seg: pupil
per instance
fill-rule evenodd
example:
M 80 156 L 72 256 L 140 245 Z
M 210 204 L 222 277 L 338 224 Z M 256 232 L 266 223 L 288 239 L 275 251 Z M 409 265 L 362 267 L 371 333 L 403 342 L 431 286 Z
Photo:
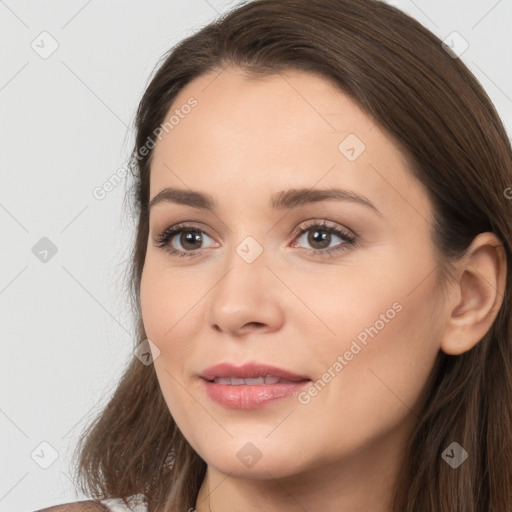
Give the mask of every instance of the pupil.
M 196 249 L 197 247 L 193 246 L 194 242 L 199 242 L 199 246 L 201 244 L 202 238 L 198 231 L 184 231 L 181 236 L 181 240 L 183 247 L 191 249 Z M 192 246 L 187 246 L 187 244 L 189 244 Z
M 327 242 L 327 244 L 322 245 L 321 249 L 322 248 L 328 247 L 330 242 L 330 233 L 326 233 L 325 231 L 320 230 L 316 230 L 310 234 L 308 242 L 313 245 L 316 243 L 323 242 Z

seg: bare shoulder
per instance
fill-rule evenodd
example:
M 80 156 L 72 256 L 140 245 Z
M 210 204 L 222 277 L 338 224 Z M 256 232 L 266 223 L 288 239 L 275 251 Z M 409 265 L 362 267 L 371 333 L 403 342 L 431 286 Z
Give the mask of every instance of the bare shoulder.
M 110 510 L 107 506 L 98 500 L 85 500 L 79 501 L 66 503 L 48 507 L 43 509 L 40 509 L 33 512 L 109 512 Z

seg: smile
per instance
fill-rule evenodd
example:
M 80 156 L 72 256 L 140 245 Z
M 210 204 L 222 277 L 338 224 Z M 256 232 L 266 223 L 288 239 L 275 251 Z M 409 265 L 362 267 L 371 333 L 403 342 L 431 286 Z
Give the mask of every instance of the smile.
M 280 383 L 292 383 L 293 381 L 271 376 L 265 376 L 267 377 L 247 378 L 225 377 L 216 378 L 212 381 L 219 384 L 234 385 L 270 385 Z

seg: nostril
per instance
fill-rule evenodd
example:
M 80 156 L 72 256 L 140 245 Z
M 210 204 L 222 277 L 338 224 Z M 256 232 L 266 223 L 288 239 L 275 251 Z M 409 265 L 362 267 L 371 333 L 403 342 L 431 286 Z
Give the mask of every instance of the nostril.
M 258 327 L 260 326 L 264 326 L 264 324 L 259 322 L 251 322 L 245 325 L 248 326 L 254 326 Z

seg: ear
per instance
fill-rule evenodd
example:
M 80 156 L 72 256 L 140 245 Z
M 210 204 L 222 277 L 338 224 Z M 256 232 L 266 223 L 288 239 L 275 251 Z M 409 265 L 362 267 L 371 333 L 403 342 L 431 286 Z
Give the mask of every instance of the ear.
M 507 271 L 506 255 L 502 244 L 495 234 L 486 231 L 476 236 L 467 251 L 466 255 L 457 264 L 456 277 L 445 304 L 446 318 L 441 340 L 441 350 L 447 354 L 454 355 L 459 355 L 473 348 L 485 335 L 491 327 L 503 302 Z

